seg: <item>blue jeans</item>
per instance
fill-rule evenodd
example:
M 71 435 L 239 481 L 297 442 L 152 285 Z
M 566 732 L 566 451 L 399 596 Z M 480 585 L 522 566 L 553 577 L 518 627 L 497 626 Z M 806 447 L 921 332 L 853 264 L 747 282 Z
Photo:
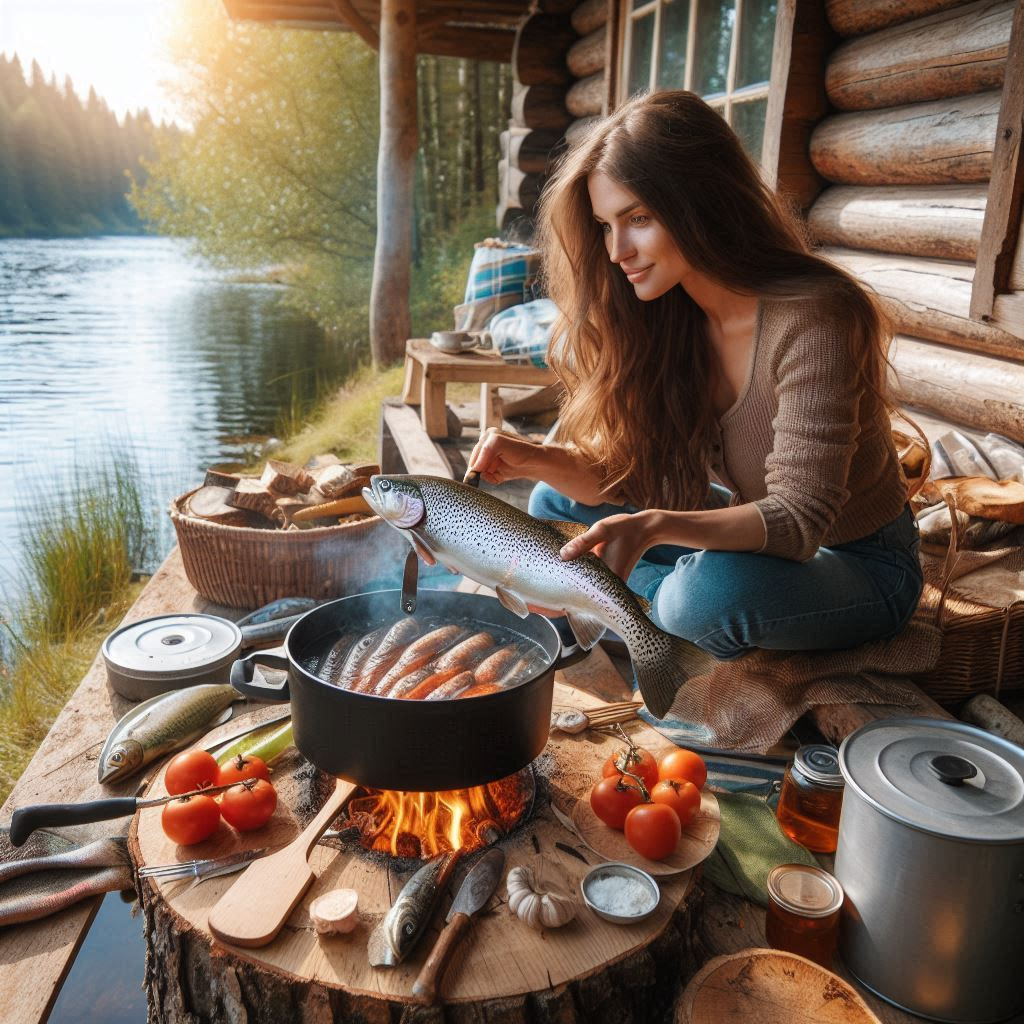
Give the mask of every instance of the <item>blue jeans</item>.
M 918 557 L 919 543 L 917 525 L 908 506 L 894 521 L 862 539 L 821 549 L 807 562 L 798 562 L 765 554 L 701 550 L 664 544 L 648 549 L 627 580 L 630 589 L 651 602 L 651 617 L 662 629 L 692 641 L 719 659 L 735 658 L 752 648 L 797 651 L 841 649 L 896 635 L 911 618 L 921 594 L 923 579 Z M 567 498 L 541 482 L 533 490 L 528 511 L 538 518 L 572 521 L 590 526 L 607 516 L 637 511 L 634 507 L 609 504 L 588 506 Z

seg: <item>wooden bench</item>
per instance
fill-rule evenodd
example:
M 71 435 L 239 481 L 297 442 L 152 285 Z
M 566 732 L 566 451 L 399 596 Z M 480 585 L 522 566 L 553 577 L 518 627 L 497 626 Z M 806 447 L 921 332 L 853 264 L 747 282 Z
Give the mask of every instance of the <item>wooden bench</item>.
M 402 401 L 411 406 L 419 406 L 423 429 L 430 438 L 443 438 L 447 436 L 446 399 L 447 384 L 453 382 L 480 384 L 480 429 L 484 430 L 491 426 L 501 427 L 502 414 L 498 386 L 549 386 L 557 381 L 552 369 L 525 364 L 507 363 L 498 352 L 481 350 L 452 354 L 442 352 L 425 339 L 410 339 L 407 343 Z

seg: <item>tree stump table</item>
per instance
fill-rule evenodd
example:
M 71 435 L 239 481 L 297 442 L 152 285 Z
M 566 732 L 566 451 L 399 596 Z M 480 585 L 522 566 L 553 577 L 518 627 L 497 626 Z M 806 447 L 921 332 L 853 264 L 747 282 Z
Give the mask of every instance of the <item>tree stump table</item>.
M 173 1024 L 180 1022 L 388 1022 L 567 1022 L 590 1020 L 649 1023 L 670 1018 L 673 1000 L 699 964 L 690 962 L 691 926 L 702 898 L 696 868 L 658 875 L 662 899 L 651 918 L 623 927 L 601 920 L 580 901 L 577 918 L 562 929 L 535 931 L 516 918 L 507 907 L 504 879 L 488 907 L 476 916 L 440 983 L 438 1005 L 422 1008 L 411 1001 L 411 987 L 442 926 L 454 885 L 409 959 L 394 969 L 369 967 L 366 940 L 411 873 L 408 862 L 387 861 L 379 854 L 319 844 L 310 858 L 317 877 L 275 940 L 262 949 L 231 948 L 212 939 L 207 928 L 208 913 L 237 876 L 215 878 L 193 887 L 189 882 L 141 882 L 148 943 L 147 982 L 151 1021 Z M 500 841 L 508 868 L 542 858 L 578 898 L 580 878 L 602 859 L 555 817 L 552 803 L 571 816 L 576 798 L 586 796 L 605 759 L 622 744 L 615 736 L 590 730 L 574 737 L 555 732 L 535 766 L 538 785 L 532 815 Z M 137 864 L 161 864 L 262 846 L 279 847 L 291 839 L 317 809 L 308 765 L 305 778 L 277 780 L 280 802 L 271 823 L 258 833 L 238 834 L 223 825 L 216 836 L 191 848 L 178 848 L 164 837 L 155 811 L 139 814 L 129 840 Z M 307 911 L 315 896 L 341 886 L 359 891 L 361 923 L 350 935 L 317 937 Z M 556 675 L 555 707 L 589 708 L 601 701 L 560 681 Z M 695 847 L 698 860 L 717 835 L 717 803 L 709 795 L 697 821 L 711 841 Z M 625 726 L 634 741 L 657 753 L 670 744 L 637 720 Z M 152 795 L 164 794 L 162 772 L 151 788 Z M 321 800 L 334 781 L 320 776 Z

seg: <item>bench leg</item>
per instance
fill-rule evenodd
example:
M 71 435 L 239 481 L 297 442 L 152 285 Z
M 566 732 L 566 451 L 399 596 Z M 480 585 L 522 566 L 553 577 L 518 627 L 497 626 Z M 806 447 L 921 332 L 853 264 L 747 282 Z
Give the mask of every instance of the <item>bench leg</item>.
M 421 391 L 421 422 L 426 433 L 432 438 L 444 438 L 448 437 L 446 406 L 446 384 L 442 382 L 435 382 L 424 376 Z
M 405 375 L 401 400 L 404 404 L 415 406 L 420 404 L 423 378 L 423 365 L 415 358 L 407 354 L 405 361 Z
M 480 429 L 481 433 L 492 426 L 500 430 L 503 418 L 502 413 L 502 404 L 497 387 L 482 382 L 480 390 Z

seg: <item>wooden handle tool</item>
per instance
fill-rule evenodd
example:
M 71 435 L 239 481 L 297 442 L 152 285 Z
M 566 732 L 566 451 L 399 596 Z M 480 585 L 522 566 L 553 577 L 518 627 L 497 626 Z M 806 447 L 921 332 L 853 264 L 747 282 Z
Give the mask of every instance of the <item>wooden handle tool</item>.
M 356 788 L 354 783 L 338 780 L 334 792 L 305 830 L 283 849 L 250 865 L 211 910 L 208 922 L 211 933 L 220 941 L 243 947 L 256 948 L 269 944 L 276 936 L 316 876 L 308 862 L 310 852 L 324 832 L 341 811 Z
M 355 513 L 361 513 L 372 514 L 372 510 L 361 494 L 315 505 L 304 507 L 291 514 L 292 521 L 301 522 L 321 518 L 347 515 Z
M 436 997 L 438 983 L 446 967 L 450 956 L 464 933 L 470 925 L 470 916 L 465 913 L 455 913 L 439 935 L 412 988 L 412 994 L 415 1001 L 424 1005 L 432 1004 Z

